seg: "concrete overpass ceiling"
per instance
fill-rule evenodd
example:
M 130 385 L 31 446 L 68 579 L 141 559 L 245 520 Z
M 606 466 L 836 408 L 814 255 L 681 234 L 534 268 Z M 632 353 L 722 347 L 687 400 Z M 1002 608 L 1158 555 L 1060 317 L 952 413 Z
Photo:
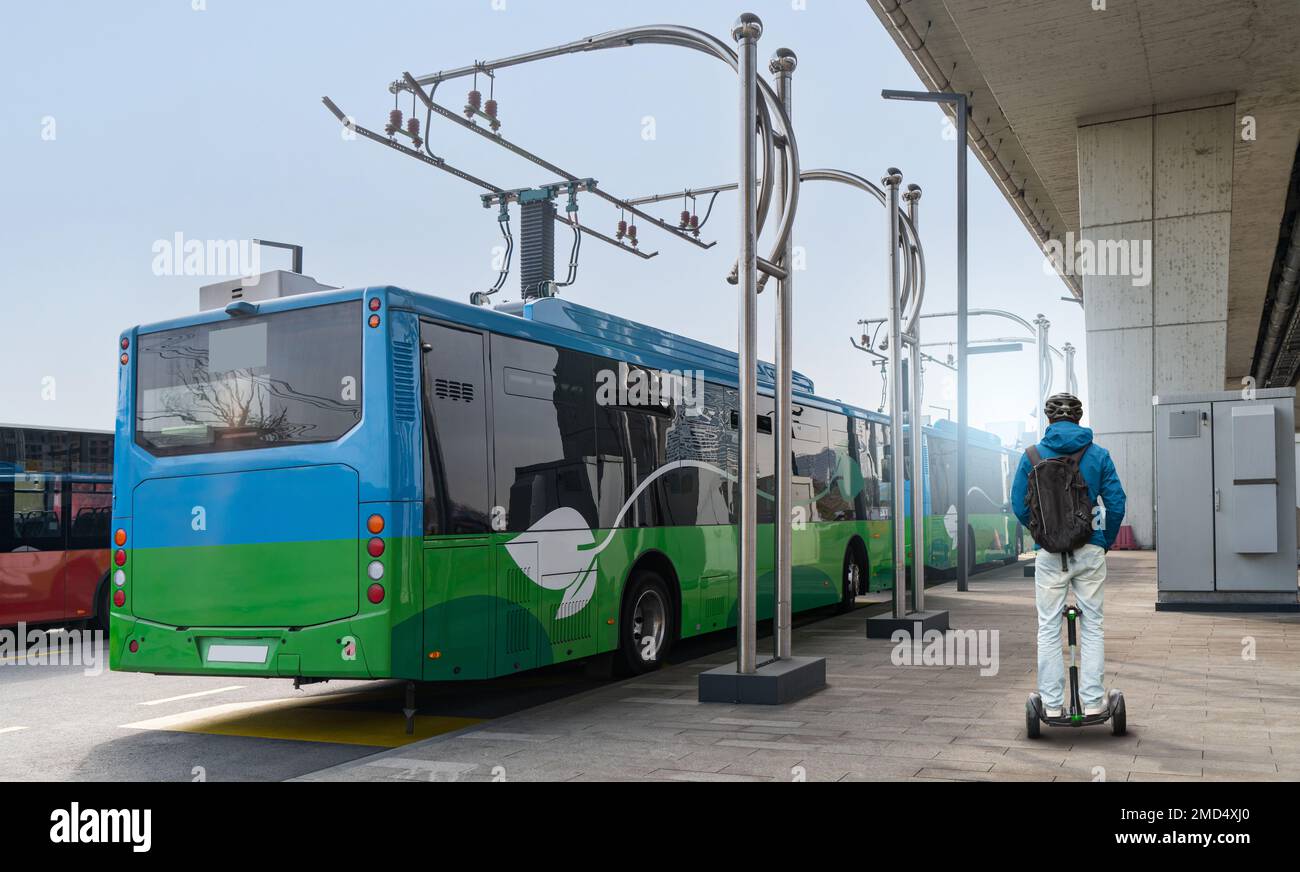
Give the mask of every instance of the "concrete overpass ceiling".
M 1077 144 L 1079 124 L 1211 105 L 1235 103 L 1237 121 L 1253 116 L 1257 138 L 1248 142 L 1237 136 L 1233 149 L 1226 376 L 1230 385 L 1249 372 L 1261 332 L 1300 127 L 1300 3 L 1295 0 L 1108 0 L 1100 11 L 1088 0 L 866 0 L 928 87 L 951 80 L 947 87 L 972 93 L 972 121 L 981 127 L 998 161 L 979 156 L 996 178 L 999 164 L 1008 170 L 1014 184 L 1002 187 L 1011 201 L 1018 190 L 1056 240 L 1080 228 Z

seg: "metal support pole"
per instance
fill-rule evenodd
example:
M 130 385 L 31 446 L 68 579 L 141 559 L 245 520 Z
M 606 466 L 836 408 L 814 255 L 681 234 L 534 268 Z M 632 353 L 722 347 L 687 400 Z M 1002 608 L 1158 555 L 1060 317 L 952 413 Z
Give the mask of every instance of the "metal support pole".
M 1038 441 L 1043 439 L 1047 425 L 1046 417 L 1043 409 L 1049 388 L 1048 383 L 1048 374 L 1051 364 L 1048 343 L 1048 330 L 1050 323 L 1040 312 L 1033 322 L 1035 330 L 1035 338 L 1038 370 L 1037 407 L 1036 413 L 1038 424 Z
M 1078 395 L 1078 383 L 1074 365 L 1076 349 L 1071 343 L 1067 342 L 1063 346 L 1066 384 L 1066 391 L 1076 396 Z
M 922 354 L 920 344 L 920 317 L 913 320 L 914 327 L 910 340 L 910 441 L 912 458 L 911 495 L 911 515 L 913 550 L 913 585 L 912 608 L 914 612 L 924 612 L 925 582 L 925 536 L 923 438 L 921 413 L 922 404 Z M 922 192 L 920 186 L 912 184 L 903 196 L 908 205 L 908 215 L 919 238 L 919 202 Z M 913 307 L 920 304 L 920 294 L 913 297 Z M 907 256 L 912 257 L 909 243 Z
M 899 189 L 903 177 L 898 169 L 890 168 L 881 183 L 888 191 L 888 252 L 890 297 L 888 338 L 890 393 L 890 484 L 891 502 L 890 515 L 893 534 L 894 576 L 893 601 L 893 618 L 902 619 L 907 614 L 905 553 L 906 549 L 906 534 L 904 504 L 904 473 L 903 388 L 901 358 L 901 310 Z
M 776 374 L 775 393 L 775 462 L 774 561 L 775 570 L 774 651 L 778 660 L 791 657 L 792 603 L 791 549 L 792 545 L 792 505 L 791 482 L 793 475 L 792 448 L 792 347 L 793 295 L 792 239 L 787 239 L 781 258 L 787 273 L 785 278 L 777 283 L 775 362 Z M 769 70 L 775 76 L 777 95 L 787 114 L 791 114 L 791 79 L 798 62 L 795 53 L 787 48 L 779 48 L 769 63 Z M 778 176 L 776 189 L 783 211 L 785 207 L 788 162 L 776 161 Z
M 969 540 L 967 493 L 969 429 L 968 376 L 968 302 L 967 257 L 968 234 L 967 207 L 967 132 L 968 106 L 965 94 L 956 94 L 954 99 L 957 131 L 957 305 L 958 429 L 957 486 L 958 496 L 958 531 L 959 553 L 957 579 L 958 591 L 967 591 L 969 568 L 966 557 L 974 545 Z
M 756 647 L 757 637 L 757 483 L 756 466 L 757 428 L 757 261 L 756 239 L 757 207 L 756 185 L 757 177 L 757 44 L 762 32 L 761 20 L 751 12 L 740 15 L 731 34 L 738 45 L 739 100 L 739 249 L 738 272 L 739 310 L 738 363 L 740 444 L 739 448 L 738 565 L 738 639 L 737 670 L 739 674 L 754 674 L 757 669 Z

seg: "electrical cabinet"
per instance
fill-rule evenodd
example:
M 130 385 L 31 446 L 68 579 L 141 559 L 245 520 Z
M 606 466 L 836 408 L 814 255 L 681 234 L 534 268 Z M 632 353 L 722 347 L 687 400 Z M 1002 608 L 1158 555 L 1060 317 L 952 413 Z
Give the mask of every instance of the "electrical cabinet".
M 1223 604 L 1235 607 L 1297 606 L 1295 392 L 1294 388 L 1159 396 L 1152 399 L 1154 412 L 1158 606 Z

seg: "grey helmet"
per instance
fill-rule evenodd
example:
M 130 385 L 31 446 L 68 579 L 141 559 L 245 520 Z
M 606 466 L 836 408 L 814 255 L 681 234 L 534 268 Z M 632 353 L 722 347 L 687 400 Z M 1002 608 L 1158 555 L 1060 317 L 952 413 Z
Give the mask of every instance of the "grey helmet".
M 1045 401 L 1044 412 L 1049 422 L 1066 419 L 1077 423 L 1082 418 L 1083 409 L 1081 401 L 1073 395 L 1068 393 L 1059 393 L 1051 396 Z

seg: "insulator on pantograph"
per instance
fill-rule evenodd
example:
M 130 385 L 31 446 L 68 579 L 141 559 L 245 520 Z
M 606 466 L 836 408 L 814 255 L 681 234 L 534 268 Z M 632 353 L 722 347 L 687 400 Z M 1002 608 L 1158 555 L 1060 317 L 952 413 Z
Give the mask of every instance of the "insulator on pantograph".
M 402 129 L 403 123 L 403 114 L 400 109 L 395 108 L 389 111 L 389 121 L 385 128 L 385 132 L 391 135 Z
M 680 215 L 679 229 L 685 230 L 689 226 L 691 215 L 688 210 L 683 210 Z
M 420 147 L 422 143 L 420 135 L 420 122 L 418 118 L 413 116 L 406 120 L 406 130 L 416 148 Z
M 699 222 L 698 215 L 692 214 L 689 220 L 689 229 L 693 232 L 694 236 L 698 238 L 700 234 L 699 229 Z
M 627 226 L 626 236 L 634 247 L 638 245 L 636 225 L 632 224 Z
M 484 105 L 483 110 L 488 117 L 493 119 L 497 118 L 498 104 L 494 99 L 488 99 Z
M 475 89 L 468 92 L 468 101 L 464 111 L 467 118 L 471 118 L 481 107 L 481 92 Z
M 625 220 L 619 220 L 617 224 L 616 233 L 616 239 L 621 240 L 627 235 L 628 225 Z

